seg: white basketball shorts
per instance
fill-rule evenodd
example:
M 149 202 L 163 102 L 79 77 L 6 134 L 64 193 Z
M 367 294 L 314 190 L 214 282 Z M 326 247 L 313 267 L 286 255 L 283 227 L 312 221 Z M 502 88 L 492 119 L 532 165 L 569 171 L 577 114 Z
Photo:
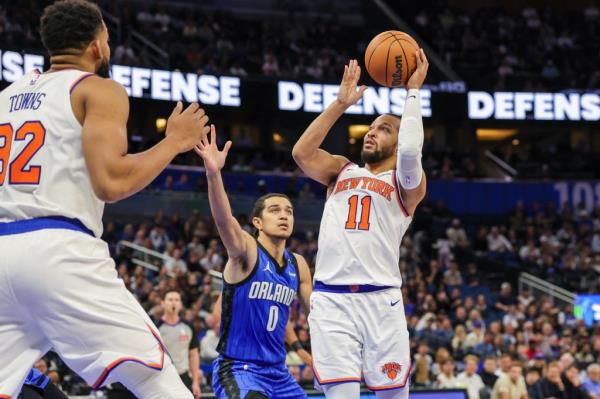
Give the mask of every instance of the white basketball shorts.
M 0 234 L 0 341 L 0 397 L 16 398 L 27 374 L 36 360 L 53 348 L 65 362 L 94 388 L 116 381 L 131 381 L 139 377 L 141 369 L 145 374 L 148 369 L 161 370 L 168 359 L 156 328 L 146 313 L 119 278 L 105 242 L 88 234 L 78 231 L 53 228 L 14 234 Z
M 408 379 L 410 372 L 410 352 L 409 339 L 401 292 L 400 288 L 390 288 L 369 292 L 343 293 L 314 291 L 311 296 L 311 309 L 308 320 L 309 321 L 314 371 L 317 381 L 321 385 L 350 382 L 360 382 L 364 380 L 368 388 L 374 391 L 397 389 L 408 389 Z

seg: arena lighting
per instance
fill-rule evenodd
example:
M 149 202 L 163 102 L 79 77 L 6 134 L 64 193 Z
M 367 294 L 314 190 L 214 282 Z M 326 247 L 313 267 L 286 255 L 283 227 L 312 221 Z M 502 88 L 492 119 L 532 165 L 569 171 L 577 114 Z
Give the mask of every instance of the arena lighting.
M 167 121 L 165 118 L 157 118 L 155 122 L 157 132 L 159 133 L 163 133 L 164 132 L 166 127 Z
M 357 139 L 362 139 L 369 129 L 369 125 L 350 125 L 348 129 L 348 135 L 350 138 Z
M 520 140 L 518 139 L 513 139 L 512 142 L 513 146 L 518 146 L 520 144 Z
M 283 144 L 285 141 L 284 137 L 278 132 L 274 132 L 272 135 L 272 139 L 275 144 Z
M 518 133 L 518 129 L 483 129 L 481 128 L 476 130 L 476 136 L 479 141 L 498 141 L 506 139 Z

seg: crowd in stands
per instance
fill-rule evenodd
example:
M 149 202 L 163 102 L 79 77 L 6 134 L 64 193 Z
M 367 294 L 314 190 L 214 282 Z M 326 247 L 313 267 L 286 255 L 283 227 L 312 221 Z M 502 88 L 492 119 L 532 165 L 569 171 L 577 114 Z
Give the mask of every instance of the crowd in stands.
M 600 69 L 595 61 L 600 50 L 600 44 L 596 38 L 600 32 L 600 8 L 592 1 L 585 6 L 564 4 L 562 9 L 558 9 L 549 4 L 545 7 L 537 8 L 525 4 L 519 9 L 508 10 L 509 6 L 475 6 L 471 4 L 460 7 L 441 0 L 428 0 L 396 6 L 401 15 L 411 15 L 407 19 L 427 41 L 472 87 L 498 90 L 515 89 L 526 91 L 538 91 L 571 88 L 600 88 Z
M 441 203 L 423 205 L 418 209 L 414 224 L 402 243 L 400 267 L 403 278 L 403 293 L 413 357 L 412 386 L 435 388 L 466 387 L 470 398 L 497 398 L 498 391 L 526 389 L 530 398 L 600 398 L 600 327 L 589 327 L 574 317 L 572 305 L 555 302 L 549 297 L 537 296 L 527 288 L 518 293 L 515 277 L 523 270 L 574 292 L 600 293 L 600 277 L 594 269 L 600 265 L 600 206 L 590 213 L 564 205 L 559 210 L 555 205 L 535 206 L 528 213 L 520 203 L 500 224 L 493 221 L 464 221 L 454 215 Z M 164 293 L 173 289 L 181 291 L 185 308 L 181 315 L 196 328 L 200 342 L 201 366 L 206 382 L 210 382 L 211 362 L 216 356 L 215 347 L 218 340 L 218 328 L 211 314 L 219 287 L 208 271 L 222 271 L 227 258 L 211 219 L 196 212 L 187 218 L 160 212 L 153 217 L 125 223 L 107 220 L 103 237 L 111 249 L 119 276 L 155 321 L 162 316 L 161 300 Z M 132 263 L 133 252 L 117 245 L 122 239 L 169 256 L 166 260 L 154 259 L 160 271 L 154 272 Z M 313 268 L 317 245 L 317 236 L 314 231 L 297 231 L 289 241 L 289 247 L 306 258 Z M 66 371 L 59 359 L 51 356 L 48 360 L 53 379 L 75 394 L 88 389 L 83 382 Z M 287 361 L 293 376 L 307 387 L 312 386 L 312 372 L 294 352 L 290 352 Z M 306 316 L 295 302 L 290 316 L 304 348 L 311 350 Z M 252 227 L 247 216 L 239 214 L 238 221 L 249 232 Z
M 119 31 L 112 34 L 121 40 L 114 43 L 113 63 L 142 66 L 154 66 L 147 46 L 132 46 L 131 31 L 135 30 L 166 53 L 169 67 L 200 73 L 263 76 L 278 76 L 303 79 L 339 79 L 339 65 L 364 51 L 372 32 L 365 27 L 344 25 L 333 11 L 323 12 L 321 17 L 303 18 L 292 8 L 282 8 L 286 16 L 255 17 L 224 10 L 216 11 L 175 2 L 99 1 L 104 9 L 120 20 Z M 454 7 L 441 0 L 429 0 L 402 5 L 398 12 L 471 87 L 497 90 L 514 89 L 535 91 L 570 88 L 600 88 L 600 69 L 595 61 L 600 50 L 597 38 L 600 33 L 600 9 L 592 2 L 588 6 L 572 9 L 535 8 L 527 5 L 513 11 L 501 6 Z M 48 1 L 32 1 L 7 4 L 0 8 L 0 30 L 4 45 L 24 49 L 39 48 L 38 22 L 41 11 Z

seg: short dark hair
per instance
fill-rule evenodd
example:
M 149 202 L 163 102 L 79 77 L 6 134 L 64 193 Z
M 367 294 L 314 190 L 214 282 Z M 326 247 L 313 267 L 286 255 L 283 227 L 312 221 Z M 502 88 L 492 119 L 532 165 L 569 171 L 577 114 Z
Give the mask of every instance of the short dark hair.
M 180 297 L 182 300 L 182 295 L 180 291 L 175 289 L 170 289 L 166 291 L 165 291 L 162 297 L 163 302 L 165 299 L 166 301 L 166 296 L 171 293 L 177 293 Z
M 270 193 L 262 196 L 258 198 L 255 202 L 253 210 L 251 215 L 251 219 L 258 217 L 258 218 L 262 217 L 262 213 L 265 208 L 265 203 L 267 199 L 275 197 L 279 197 L 284 198 L 291 202 L 290 198 L 286 195 L 281 193 Z M 254 235 L 258 237 L 258 230 L 254 228 Z
M 73 49 L 82 50 L 91 42 L 95 39 L 98 33 L 102 28 L 103 22 L 101 10 L 96 4 L 85 0 L 60 0 L 46 7 L 41 18 L 40 32 L 43 44 L 51 55 L 56 55 L 67 49 Z

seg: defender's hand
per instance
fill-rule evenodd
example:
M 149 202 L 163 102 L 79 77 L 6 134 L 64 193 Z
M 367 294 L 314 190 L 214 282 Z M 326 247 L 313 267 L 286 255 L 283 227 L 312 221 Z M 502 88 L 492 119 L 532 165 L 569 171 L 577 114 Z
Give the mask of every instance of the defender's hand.
M 407 83 L 407 89 L 420 89 L 423 84 L 426 77 L 429 64 L 424 52 L 421 48 L 415 52 L 415 54 L 417 65 L 415 72 L 412 74 Z
M 201 397 L 201 391 L 199 383 L 196 381 L 197 382 L 193 382 L 191 386 L 193 395 L 195 399 L 200 399 Z
M 300 349 L 302 350 L 298 350 L 297 353 L 300 358 L 304 363 L 306 365 L 312 368 L 312 357 L 310 353 L 304 349 Z
M 355 104 L 359 101 L 367 87 L 363 85 L 357 90 L 357 85 L 360 78 L 361 69 L 356 60 L 351 60 L 348 65 L 345 65 L 343 78 L 339 90 L 337 98 L 340 104 L 349 107 Z
M 195 152 L 203 158 L 207 175 L 219 173 L 218 172 L 223 168 L 228 152 L 231 147 L 232 143 L 231 141 L 227 141 L 221 151 L 218 150 L 217 145 L 216 131 L 215 126 L 211 124 L 210 129 L 210 143 L 207 137 L 203 137 L 195 147 Z
M 178 102 L 167 121 L 166 136 L 172 139 L 179 149 L 179 153 L 186 152 L 194 148 L 199 141 L 203 138 L 205 139 L 209 131 L 207 124 L 209 119 L 204 110 L 200 107 L 198 103 L 192 103 L 182 112 L 183 106 L 182 102 Z

